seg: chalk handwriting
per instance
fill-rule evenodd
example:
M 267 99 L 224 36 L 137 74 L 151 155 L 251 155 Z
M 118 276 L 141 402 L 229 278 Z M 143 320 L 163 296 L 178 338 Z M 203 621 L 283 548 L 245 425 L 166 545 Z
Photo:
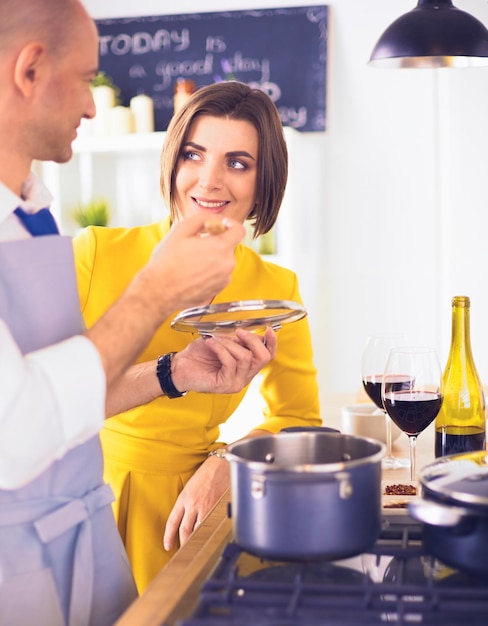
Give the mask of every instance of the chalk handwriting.
M 290 107 L 278 107 L 279 114 L 281 119 L 283 123 L 290 126 L 294 128 L 301 128 L 305 126 L 307 122 L 308 118 L 308 113 L 306 107 L 299 107 L 298 110 L 294 108 Z
M 208 36 L 206 39 L 206 52 L 220 53 L 224 52 L 227 48 L 224 38 L 221 36 Z
M 257 82 L 251 82 L 246 83 L 253 88 L 259 89 L 265 93 L 270 97 L 273 102 L 277 102 L 280 98 L 282 94 L 281 88 L 275 83 L 269 81 Z
M 190 45 L 190 34 L 188 29 L 182 29 L 181 34 L 174 30 L 169 31 L 164 29 L 161 29 L 152 34 L 145 32 L 137 32 L 132 35 L 121 33 L 116 36 L 108 35 L 103 35 L 99 37 L 99 50 L 100 56 L 104 56 L 110 53 L 116 56 L 122 56 L 130 54 L 137 55 L 141 55 L 162 50 L 182 51 L 188 49 Z
M 259 81 L 264 82 L 270 80 L 270 63 L 269 59 L 265 58 L 261 60 L 242 56 L 242 52 L 236 51 L 233 57 L 221 59 L 221 65 L 225 74 L 229 75 L 233 75 L 237 73 L 258 71 L 262 73 Z
M 206 54 L 205 59 L 194 60 L 174 61 L 169 63 L 162 61 L 157 64 L 155 71 L 156 75 L 162 77 L 162 82 L 154 87 L 159 91 L 162 91 L 170 87 L 172 82 L 172 77 L 184 77 L 208 75 L 213 73 L 213 64 L 214 58 L 212 54 Z
M 133 95 L 143 92 L 153 98 L 155 111 L 155 129 L 164 130 L 173 113 L 174 86 L 178 78 L 192 79 L 198 87 L 224 80 L 239 80 L 266 93 L 277 106 L 282 123 L 302 131 L 325 129 L 326 115 L 325 109 L 328 6 L 313 6 L 247 11 L 218 12 L 202 15 L 151 16 L 134 19 L 98 20 L 100 69 L 106 72 L 120 88 L 122 102 L 127 105 Z
M 132 78 L 142 78 L 146 77 L 147 74 L 145 69 L 143 65 L 139 64 L 134 64 L 136 65 L 132 65 L 129 69 L 129 76 Z

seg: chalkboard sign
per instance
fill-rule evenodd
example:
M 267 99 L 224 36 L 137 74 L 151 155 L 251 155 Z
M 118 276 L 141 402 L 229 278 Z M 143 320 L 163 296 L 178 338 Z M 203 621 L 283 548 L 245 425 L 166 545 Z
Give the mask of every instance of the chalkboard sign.
M 238 80 L 262 89 L 273 99 L 279 111 L 283 124 L 301 131 L 325 131 L 326 109 L 326 80 L 327 6 L 310 6 L 306 7 L 284 8 L 96 20 L 99 31 L 100 69 L 110 76 L 121 91 L 121 99 L 126 107 L 133 96 L 143 93 L 154 99 L 156 130 L 165 130 L 173 113 L 174 86 L 179 76 L 193 80 L 198 87 L 224 80 Z

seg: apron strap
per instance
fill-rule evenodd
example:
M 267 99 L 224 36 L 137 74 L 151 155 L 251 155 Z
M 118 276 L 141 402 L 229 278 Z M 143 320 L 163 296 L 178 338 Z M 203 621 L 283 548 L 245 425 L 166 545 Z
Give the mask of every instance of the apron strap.
M 32 522 L 40 541 L 45 544 L 49 543 L 73 527 L 80 526 L 75 545 L 73 575 L 71 587 L 69 618 L 69 626 L 79 626 L 88 624 L 92 605 L 94 573 L 91 516 L 98 510 L 111 504 L 115 499 L 110 485 L 103 484 L 79 498 L 67 501 L 63 497 L 63 503 L 52 510 L 53 502 L 56 498 L 43 500 L 42 505 L 44 511 L 39 510 L 34 512 L 25 505 L 30 503 L 16 503 L 11 506 L 7 506 L 0 510 L 0 526 Z M 51 506 L 50 512 L 44 512 L 47 506 Z
M 93 593 L 93 555 L 91 517 L 95 511 L 110 504 L 114 499 L 113 491 L 108 484 L 104 484 L 90 492 L 80 499 L 73 500 L 41 518 L 33 524 L 42 543 L 48 543 L 74 526 L 80 525 L 75 551 L 69 615 L 69 626 L 79 626 L 89 624 Z
M 91 491 L 81 498 L 72 500 L 40 518 L 34 522 L 34 526 L 40 539 L 44 543 L 49 543 L 71 528 L 87 520 L 96 511 L 114 501 L 114 494 L 109 484 L 104 484 Z

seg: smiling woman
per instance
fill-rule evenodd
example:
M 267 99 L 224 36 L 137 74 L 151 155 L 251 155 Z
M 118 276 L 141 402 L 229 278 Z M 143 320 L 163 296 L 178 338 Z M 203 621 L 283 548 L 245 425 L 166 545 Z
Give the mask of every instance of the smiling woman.
M 249 220 L 255 236 L 269 232 L 277 219 L 287 180 L 287 151 L 281 122 L 275 105 L 266 94 L 234 81 L 206 86 L 194 93 L 169 124 L 161 160 L 161 187 L 171 215 L 158 223 L 130 229 L 89 227 L 74 240 L 81 303 L 85 322 L 89 327 L 119 294 L 141 264 L 168 233 L 173 223 L 202 210 L 211 219 Z M 193 531 L 197 521 L 203 520 L 230 484 L 228 463 L 210 453 L 221 446 L 219 427 L 229 419 L 246 395 L 247 387 L 224 393 L 189 393 L 182 397 L 158 397 L 149 403 L 106 420 L 102 436 L 106 475 L 116 494 L 115 513 L 140 592 L 144 589 Z M 261 399 L 265 407 L 261 419 L 256 419 L 249 436 L 273 433 L 290 426 L 316 426 L 321 424 L 316 373 L 307 317 L 279 329 L 276 354 L 262 369 Z M 266 261 L 243 243 L 236 248 L 234 272 L 230 283 L 211 299 L 212 304 L 250 300 L 269 300 L 302 303 L 296 274 Z M 187 365 L 177 359 L 183 349 L 197 343 L 192 334 L 173 331 L 170 318 L 158 330 L 140 359 L 142 363 L 176 351 L 171 372 L 178 392 L 177 377 Z M 218 341 L 229 341 L 231 346 L 242 342 L 240 329 L 235 334 L 217 335 Z M 265 345 L 259 344 L 262 350 L 269 349 L 269 328 Z
M 199 115 L 193 123 L 179 159 L 176 171 L 174 208 L 179 219 L 187 217 L 199 210 L 230 217 L 244 223 L 255 205 L 255 195 L 258 152 L 258 138 L 257 131 L 251 123 L 244 120 L 235 120 L 204 115 Z
M 255 184 L 253 203 L 245 218 L 254 223 L 254 237 L 267 233 L 276 221 L 286 187 L 288 172 L 288 154 L 281 122 L 274 103 L 262 92 L 235 81 L 213 84 L 199 89 L 184 107 L 173 118 L 169 126 L 161 157 L 161 189 L 163 197 L 174 221 L 182 209 L 173 193 L 174 175 L 178 176 L 188 143 L 197 140 L 208 142 L 208 146 L 203 146 L 202 156 L 198 156 L 198 151 L 190 152 L 190 157 L 200 161 L 207 151 L 212 151 L 211 157 L 220 152 L 221 164 L 226 160 L 227 168 L 237 170 L 236 174 L 242 171 L 254 176 Z M 202 117 L 206 118 L 206 124 L 199 123 Z M 227 141 L 224 134 L 232 132 Z M 211 172 L 208 162 L 205 170 Z

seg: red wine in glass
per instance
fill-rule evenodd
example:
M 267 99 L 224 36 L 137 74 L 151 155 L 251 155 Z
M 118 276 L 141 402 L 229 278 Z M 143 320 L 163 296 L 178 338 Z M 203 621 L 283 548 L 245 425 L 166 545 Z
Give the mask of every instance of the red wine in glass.
M 400 458 L 392 455 L 391 420 L 384 409 L 381 397 L 381 384 L 385 368 L 390 351 L 394 347 L 408 345 L 408 338 L 405 333 L 397 332 L 385 332 L 368 336 L 363 350 L 361 362 L 361 378 L 364 389 L 369 397 L 378 408 L 385 415 L 386 445 L 386 454 L 382 460 L 382 467 L 385 469 L 399 469 L 407 466 L 411 463 L 408 459 Z
M 383 375 L 379 375 L 377 376 L 365 376 L 363 379 L 363 386 L 370 399 L 374 402 L 376 406 L 382 410 L 385 410 L 381 396 Z M 390 390 L 398 391 L 403 390 L 408 390 L 412 388 L 413 382 L 411 377 L 399 375 L 395 381 L 390 382 Z
M 410 444 L 411 480 L 416 480 L 416 444 L 417 436 L 427 428 L 435 419 L 442 405 L 441 382 L 441 370 L 435 349 L 427 347 L 411 347 L 409 348 L 394 348 L 390 351 L 382 382 L 382 397 L 384 408 L 392 420 L 402 431 L 408 435 Z M 399 380 L 409 379 L 409 389 L 398 388 Z
M 417 435 L 433 422 L 440 409 L 442 401 L 442 397 L 439 392 L 421 391 L 415 391 L 391 389 L 390 384 L 386 383 L 386 389 L 384 397 L 385 408 L 393 421 L 400 429 L 409 435 Z

